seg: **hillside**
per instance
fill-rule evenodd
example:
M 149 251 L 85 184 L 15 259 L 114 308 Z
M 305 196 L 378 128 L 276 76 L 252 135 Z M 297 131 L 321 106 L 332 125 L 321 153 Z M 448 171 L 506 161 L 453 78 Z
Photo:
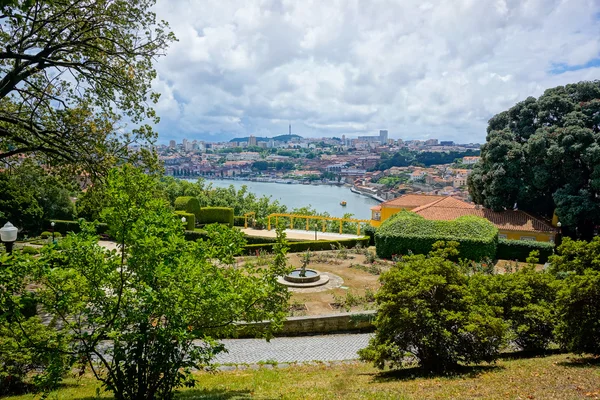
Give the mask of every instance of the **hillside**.
M 264 137 L 256 137 L 257 142 L 267 142 L 272 139 L 272 140 L 285 142 L 294 139 L 302 139 L 302 137 L 298 135 L 293 134 L 291 135 L 285 134 L 287 135 L 281 135 L 270 138 Z M 235 138 L 230 140 L 230 142 L 247 142 L 249 138 L 250 137 L 242 137 L 240 138 Z

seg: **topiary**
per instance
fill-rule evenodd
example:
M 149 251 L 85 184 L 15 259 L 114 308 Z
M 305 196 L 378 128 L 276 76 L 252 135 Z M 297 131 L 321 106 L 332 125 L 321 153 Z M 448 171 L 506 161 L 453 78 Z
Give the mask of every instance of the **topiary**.
M 478 261 L 485 258 L 494 258 L 496 252 L 498 229 L 487 219 L 474 216 L 463 216 L 450 221 L 428 220 L 419 215 L 409 211 L 401 211 L 383 222 L 376 232 L 375 240 L 377 255 L 382 258 L 390 258 L 394 255 L 415 254 L 428 254 L 432 249 L 434 243 L 438 241 L 455 241 L 459 243 L 460 258 Z
M 188 213 L 194 214 L 196 221 L 200 221 L 200 211 L 201 209 L 200 204 L 197 198 L 192 196 L 184 196 L 175 198 L 174 206 L 175 210 L 180 211 L 184 211 Z

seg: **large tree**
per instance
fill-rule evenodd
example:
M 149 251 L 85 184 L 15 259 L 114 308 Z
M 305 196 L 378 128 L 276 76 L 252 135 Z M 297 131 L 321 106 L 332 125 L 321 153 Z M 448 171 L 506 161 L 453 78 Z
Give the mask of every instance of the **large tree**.
M 495 210 L 512 209 L 516 203 L 520 209 L 533 212 L 550 218 L 555 211 L 562 224 L 570 233 L 590 237 L 594 226 L 600 223 L 600 125 L 600 81 L 588 81 L 549 89 L 537 99 L 530 97 L 509 109 L 494 116 L 489 122 L 486 143 L 482 148 L 481 157 L 468 181 L 470 193 L 475 202 Z
M 40 289 L 35 292 L 35 298 L 60 332 L 70 335 L 70 353 L 88 365 L 94 374 L 117 399 L 170 399 L 176 387 L 193 383 L 192 368 L 202 368 L 224 347 L 214 339 L 236 333 L 236 321 L 272 321 L 265 333 L 267 337 L 284 320 L 289 296 L 288 289 L 277 283 L 277 277 L 288 272 L 285 255 L 285 236 L 279 228 L 274 261 L 267 267 L 246 265 L 237 267 L 231 260 L 230 254 L 241 250 L 239 231 L 228 228 L 217 229 L 211 243 L 185 241 L 181 224 L 166 201 L 156 196 L 157 188 L 155 178 L 129 167 L 109 173 L 106 187 L 107 207 L 103 213 L 111 235 L 119 245 L 119 251 L 108 251 L 99 246 L 93 229 L 85 224 L 82 233 L 67 236 L 61 243 L 61 251 L 47 247 L 41 256 L 28 264 Z
M 149 123 L 158 121 L 151 105 L 159 98 L 151 89 L 151 82 L 156 76 L 153 66 L 154 59 L 163 53 L 170 41 L 174 39 L 165 22 L 157 22 L 155 15 L 151 10 L 154 0 L 14 0 L 0 2 L 0 145 L 0 160 L 19 154 L 35 154 L 47 162 L 81 166 L 88 171 L 96 172 L 111 164 L 115 157 L 126 157 L 127 145 L 135 141 L 152 139 L 154 135 Z M 125 129 L 123 120 L 132 125 L 132 130 Z

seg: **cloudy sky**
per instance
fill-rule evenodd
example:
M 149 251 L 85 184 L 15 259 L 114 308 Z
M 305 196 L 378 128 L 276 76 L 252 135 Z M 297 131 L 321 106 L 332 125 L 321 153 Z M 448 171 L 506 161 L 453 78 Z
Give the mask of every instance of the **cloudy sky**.
M 155 89 L 162 94 L 157 110 L 162 119 L 159 126 L 160 142 L 182 138 L 217 141 L 248 135 L 271 136 L 286 133 L 290 122 L 294 133 L 307 137 L 376 134 L 379 129 L 389 129 L 390 137 L 408 139 L 436 138 L 467 142 L 483 142 L 488 118 L 529 96 L 538 96 L 547 88 L 573 82 L 600 78 L 600 0 L 203 0 L 159 0 L 156 9 L 158 17 L 169 22 L 178 40 L 158 62 Z

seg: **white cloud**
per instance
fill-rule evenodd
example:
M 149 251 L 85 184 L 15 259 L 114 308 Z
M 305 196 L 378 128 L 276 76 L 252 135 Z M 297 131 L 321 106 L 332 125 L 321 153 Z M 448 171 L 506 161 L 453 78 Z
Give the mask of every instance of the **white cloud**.
M 204 138 L 215 140 L 250 134 L 273 135 L 284 133 L 291 121 L 295 133 L 307 136 L 357 135 L 387 128 L 391 137 L 412 138 L 436 137 L 471 142 L 484 140 L 487 119 L 528 96 L 539 96 L 545 89 L 562 84 L 598 77 L 598 68 L 569 69 L 582 66 L 600 57 L 600 3 L 595 0 L 390 0 L 159 0 L 156 9 L 158 17 L 168 21 L 179 40 L 157 64 L 158 78 L 154 87 L 162 94 L 157 110 L 162 119 L 158 128 L 161 140 Z M 566 71 L 558 75 L 556 65 Z

